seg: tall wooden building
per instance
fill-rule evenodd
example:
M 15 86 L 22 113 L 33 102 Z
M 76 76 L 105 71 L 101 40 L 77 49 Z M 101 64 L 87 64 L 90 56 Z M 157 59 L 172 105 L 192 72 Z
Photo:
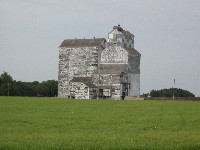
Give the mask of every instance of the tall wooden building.
M 125 31 L 119 24 L 118 26 L 114 26 L 112 31 L 108 35 L 108 39 L 101 38 L 85 39 L 67 39 L 63 41 L 59 47 L 59 60 L 58 83 L 58 97 L 70 97 L 86 99 L 93 98 L 104 98 L 121 99 L 124 95 L 131 96 L 140 96 L 140 59 L 141 55 L 134 47 L 134 35 L 128 31 Z

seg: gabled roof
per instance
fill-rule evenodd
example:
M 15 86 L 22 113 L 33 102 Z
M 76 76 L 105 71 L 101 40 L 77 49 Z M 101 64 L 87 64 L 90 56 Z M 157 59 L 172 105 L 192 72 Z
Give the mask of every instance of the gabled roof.
M 92 78 L 90 77 L 73 77 L 73 79 L 69 82 L 80 82 L 84 84 L 88 87 L 93 88 L 97 88 L 92 82 Z
M 73 79 L 69 82 L 91 82 L 92 81 L 92 77 L 73 77 Z
M 114 25 L 113 30 L 117 29 L 119 31 L 123 31 L 123 28 L 120 27 L 120 25 L 116 26 L 115 27 Z
M 120 75 L 123 71 L 124 72 L 128 65 L 126 64 L 100 64 L 97 69 L 94 73 L 95 74 L 116 74 Z
M 113 29 L 110 33 L 109 31 L 109 35 L 112 31 L 113 33 L 113 30 L 117 30 L 123 34 L 126 38 L 127 39 L 133 39 L 131 38 L 135 36 L 134 35 L 128 31 L 124 30 L 121 26 L 120 28 L 120 25 L 116 26 L 114 26 Z
M 105 38 L 95 38 L 93 39 L 67 39 L 63 41 L 59 47 L 92 47 L 101 45 L 102 44 L 103 46 L 106 40 Z
M 128 48 L 122 47 L 129 53 L 134 55 L 138 55 L 141 56 L 141 55 L 136 49 L 132 48 Z
M 113 46 L 113 44 L 112 43 L 108 43 L 107 46 L 106 50 L 107 49 L 113 49 L 117 47 L 119 48 L 119 47 L 125 50 L 130 54 L 137 55 L 141 56 L 141 55 L 136 49 L 132 48 L 125 47 L 121 46 Z
M 123 30 L 122 32 L 124 36 L 125 34 L 126 39 L 133 39 L 131 38 L 135 36 L 134 35 L 128 31 Z
M 94 83 L 89 82 L 85 82 L 87 83 L 83 83 L 88 87 L 92 88 L 96 88 L 98 87 L 93 84 Z

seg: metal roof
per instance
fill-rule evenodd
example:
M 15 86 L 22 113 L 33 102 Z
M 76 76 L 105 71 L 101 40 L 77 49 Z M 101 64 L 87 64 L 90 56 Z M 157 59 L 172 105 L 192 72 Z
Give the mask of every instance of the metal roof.
M 73 79 L 69 82 L 91 82 L 92 81 L 92 77 L 73 77 Z
M 141 55 L 136 49 L 132 48 L 128 48 L 122 47 L 129 53 L 134 55 L 138 55 L 141 56 Z
M 80 82 L 84 84 L 88 87 L 93 88 L 97 88 L 92 82 L 92 78 L 90 77 L 73 77 L 73 79 L 69 81 L 72 82 Z
M 123 71 L 124 72 L 128 65 L 126 64 L 100 64 L 97 69 L 94 73 L 95 74 L 116 74 L 120 75 Z
M 105 45 L 104 44 L 106 40 L 105 38 L 96 38 L 92 39 L 67 39 L 63 41 L 59 47 L 92 47 L 101 45 Z
M 84 84 L 88 87 L 92 88 L 96 88 L 98 87 L 93 84 L 94 83 L 88 82 L 84 82 Z

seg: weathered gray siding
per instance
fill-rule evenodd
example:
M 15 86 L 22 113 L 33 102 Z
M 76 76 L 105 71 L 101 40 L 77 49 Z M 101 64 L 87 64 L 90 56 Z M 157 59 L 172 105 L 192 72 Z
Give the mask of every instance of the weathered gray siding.
M 98 92 L 95 93 L 94 87 L 101 90 L 102 94 L 105 96 L 110 97 L 114 99 L 120 99 L 125 90 L 127 96 L 140 96 L 140 59 L 141 55 L 138 51 L 134 49 L 134 35 L 128 31 L 126 31 L 118 25 L 119 26 L 114 26 L 112 31 L 108 35 L 108 41 L 106 44 L 106 40 L 102 38 L 95 39 L 67 39 L 63 41 L 59 48 L 59 60 L 58 83 L 58 97 L 67 97 L 73 94 L 75 98 L 91 98 L 95 97 Z M 81 79 L 77 77 L 91 77 L 89 82 L 75 81 L 75 79 Z
M 83 83 L 79 82 L 73 82 L 71 83 L 70 84 L 70 97 L 73 97 L 77 99 L 91 99 L 96 98 L 97 93 L 95 92 L 97 92 L 97 88 L 92 88 L 87 86 Z
M 69 69 L 69 55 L 70 49 L 64 48 L 59 48 L 59 60 L 58 81 L 58 96 L 61 97 L 67 97 L 69 94 L 69 75 L 68 77 Z
M 58 95 L 60 97 L 65 97 L 69 96 L 69 81 L 75 76 L 83 76 L 81 77 L 87 76 L 91 76 L 96 69 L 98 65 L 98 51 L 99 47 L 79 47 L 75 48 L 60 48 L 59 53 L 59 65 L 58 88 L 59 86 L 58 92 L 59 90 Z
M 122 64 L 127 64 L 128 62 L 128 53 L 123 47 L 115 46 L 109 46 L 105 48 L 101 54 L 101 64 L 106 64 L 104 63 L 111 64 L 115 63 Z
M 129 60 L 128 67 L 128 81 L 130 84 L 130 88 L 128 96 L 139 96 L 140 94 L 140 55 L 129 54 L 129 57 L 128 62 Z
M 129 73 L 128 75 L 130 86 L 130 87 L 129 91 L 128 96 L 139 96 L 140 94 L 140 74 L 135 74 Z

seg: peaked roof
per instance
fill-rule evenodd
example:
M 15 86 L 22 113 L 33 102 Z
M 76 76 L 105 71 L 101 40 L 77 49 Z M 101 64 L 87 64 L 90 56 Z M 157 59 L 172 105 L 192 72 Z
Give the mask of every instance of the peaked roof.
M 94 73 L 95 74 L 118 74 L 118 75 L 122 73 L 127 67 L 129 65 L 125 64 L 100 64 L 97 69 Z
M 119 31 L 123 31 L 123 28 L 120 27 L 120 25 L 116 26 L 115 27 L 114 25 L 113 30 L 116 29 Z
M 113 49 L 117 47 L 119 48 L 120 47 L 124 49 L 130 54 L 142 56 L 141 55 L 135 48 L 130 48 L 122 46 L 113 46 L 113 44 L 112 43 L 108 43 L 106 49 Z
M 138 55 L 141 56 L 141 55 L 136 49 L 132 48 L 128 48 L 122 47 L 129 53 L 134 55 Z
M 89 82 L 85 82 L 87 83 L 83 83 L 88 87 L 92 88 L 96 88 L 98 87 L 93 84 L 94 83 Z
M 73 77 L 73 79 L 69 82 L 80 82 L 84 84 L 88 87 L 93 88 L 98 88 L 92 83 L 90 82 L 92 82 L 92 78 L 90 77 Z
M 119 24 L 118 26 L 114 26 L 112 31 L 110 33 L 114 30 L 116 29 L 117 30 L 123 34 L 127 39 L 133 39 L 131 38 L 135 36 L 134 35 L 128 31 L 124 30 Z
M 134 35 L 128 31 L 123 30 L 122 33 L 125 35 L 127 39 L 132 39 L 133 36 L 134 38 Z
M 91 47 L 98 46 L 102 44 L 104 45 L 104 44 L 106 40 L 105 38 L 95 38 L 93 39 L 67 39 L 63 41 L 59 47 Z

